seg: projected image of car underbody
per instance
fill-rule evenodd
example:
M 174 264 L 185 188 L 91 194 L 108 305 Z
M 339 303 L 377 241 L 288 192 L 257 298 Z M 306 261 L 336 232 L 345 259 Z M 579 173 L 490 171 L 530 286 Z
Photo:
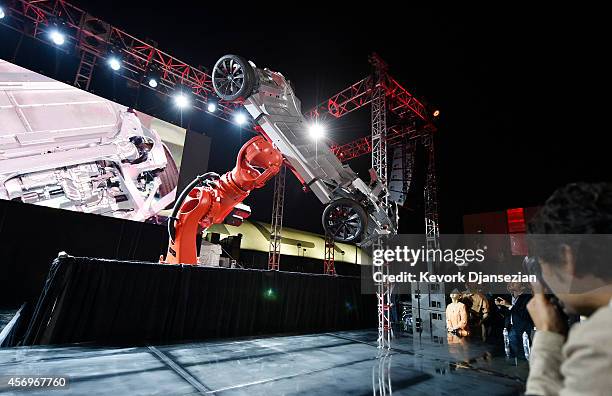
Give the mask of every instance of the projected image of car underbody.
M 112 102 L 5 62 L 0 62 L 0 198 L 51 207 L 143 221 L 154 218 L 156 214 L 174 201 L 178 171 L 170 152 L 156 132 L 143 126 L 135 112 Z

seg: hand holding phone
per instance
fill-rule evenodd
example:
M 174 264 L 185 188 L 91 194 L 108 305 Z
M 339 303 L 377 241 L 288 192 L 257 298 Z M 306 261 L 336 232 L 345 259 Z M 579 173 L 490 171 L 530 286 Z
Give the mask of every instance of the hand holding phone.
M 504 298 L 500 297 L 496 297 L 495 302 L 496 305 L 501 306 L 508 306 L 509 304 Z
M 532 319 L 537 330 L 542 331 L 548 331 L 563 334 L 567 334 L 567 320 L 565 320 L 563 315 L 558 308 L 545 294 L 540 291 L 534 292 L 533 296 L 527 305 L 527 309 Z
M 537 330 L 545 331 L 549 331 L 561 334 L 566 334 L 568 330 L 568 319 L 559 301 L 543 279 L 540 263 L 536 257 L 526 257 L 523 264 L 525 272 L 536 275 L 537 282 L 531 283 L 533 296 L 527 305 L 527 309 L 532 319 Z

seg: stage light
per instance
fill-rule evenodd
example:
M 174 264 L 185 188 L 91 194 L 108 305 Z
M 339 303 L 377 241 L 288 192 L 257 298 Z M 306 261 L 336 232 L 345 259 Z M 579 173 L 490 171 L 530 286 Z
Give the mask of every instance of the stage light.
M 154 89 L 158 87 L 162 81 L 162 74 L 157 66 L 153 65 L 149 65 L 151 66 L 148 66 L 145 72 L 143 77 L 149 87 Z
M 217 106 L 216 103 L 212 102 L 209 102 L 207 106 L 207 111 L 211 113 L 215 112 L 217 110 Z
M 174 101 L 175 105 L 180 109 L 188 108 L 190 101 L 187 95 L 183 93 L 179 93 L 174 96 Z
M 247 122 L 247 118 L 245 114 L 243 113 L 237 113 L 234 118 L 234 121 L 239 125 L 243 125 Z
M 65 42 L 65 35 L 59 31 L 58 30 L 54 30 L 49 33 L 49 37 L 55 45 L 62 46 Z
M 440 111 L 439 110 L 435 110 L 433 113 L 433 114 L 434 117 L 438 117 L 440 115 Z
M 116 71 L 120 70 L 121 66 L 121 61 L 116 57 L 112 57 L 108 60 L 108 64 L 112 70 Z
M 308 131 L 311 137 L 316 140 L 322 138 L 324 135 L 325 130 L 324 130 L 323 126 L 317 123 L 316 123 L 309 126 Z
M 3 19 L 6 15 L 4 10 L 3 7 L 0 7 L 0 19 Z

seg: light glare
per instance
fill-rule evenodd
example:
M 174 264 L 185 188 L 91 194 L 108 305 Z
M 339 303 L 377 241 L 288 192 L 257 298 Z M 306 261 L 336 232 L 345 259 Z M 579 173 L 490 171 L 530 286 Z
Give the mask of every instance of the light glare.
M 212 113 L 216 111 L 217 107 L 215 103 L 209 103 L 207 106 L 207 111 Z
M 322 125 L 315 123 L 309 127 L 309 132 L 310 136 L 314 139 L 319 139 L 323 137 L 325 131 Z
M 247 117 L 242 113 L 238 113 L 235 117 L 235 121 L 238 125 L 242 125 L 246 123 L 247 121 Z
M 116 71 L 120 70 L 121 66 L 121 64 L 120 60 L 115 57 L 113 57 L 109 59 L 108 63 L 109 65 L 112 70 Z
M 186 108 L 189 104 L 189 99 L 185 94 L 181 93 L 178 93 L 174 98 L 175 105 L 179 108 L 182 109 Z
M 0 19 L 3 19 L 5 16 L 5 12 L 3 8 L 1 6 L 0 9 Z
M 158 83 L 156 79 L 154 78 L 150 78 L 148 82 L 148 85 L 153 88 L 156 88 L 158 85 Z
M 60 32 L 56 30 L 53 30 L 49 35 L 53 43 L 59 46 L 63 45 L 65 42 L 65 35 Z

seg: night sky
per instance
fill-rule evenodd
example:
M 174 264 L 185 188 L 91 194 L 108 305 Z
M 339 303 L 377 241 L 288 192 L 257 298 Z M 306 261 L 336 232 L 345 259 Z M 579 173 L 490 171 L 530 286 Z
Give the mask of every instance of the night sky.
M 573 181 L 609 181 L 610 157 L 606 144 L 594 144 L 591 136 L 599 137 L 605 130 L 588 127 L 586 120 L 594 117 L 579 117 L 575 102 L 586 102 L 581 89 L 594 78 L 589 73 L 578 78 L 573 64 L 578 58 L 588 63 L 592 54 L 588 41 L 578 41 L 566 19 L 548 10 L 470 9 L 383 9 L 378 23 L 367 19 L 377 14 L 374 9 L 361 9 L 361 15 L 336 14 L 306 5 L 286 5 L 287 9 L 267 3 L 255 3 L 236 6 L 222 2 L 211 8 L 206 1 L 187 9 L 149 1 L 73 1 L 77 5 L 140 38 L 153 38 L 161 49 L 188 63 L 211 68 L 219 57 L 228 53 L 239 54 L 254 61 L 258 66 L 280 71 L 292 81 L 305 110 L 369 74 L 368 54 L 376 50 L 388 63 L 391 74 L 414 94 L 441 111 L 437 141 L 437 160 L 440 194 L 441 232 L 462 232 L 462 214 L 542 204 L 555 188 Z M 240 145 L 253 135 L 249 132 L 196 111 L 183 115 L 182 124 L 212 137 L 212 149 L 209 169 L 222 172 L 232 167 Z M 284 225 L 321 233 L 320 216 L 322 208 L 312 194 L 304 194 L 293 176 L 288 175 Z M 77 61 L 39 46 L 33 56 L 26 42 L 18 53 L 16 62 L 66 81 L 72 81 Z M 332 140 L 343 143 L 369 133 L 369 107 L 333 124 L 329 133 Z M 422 228 L 422 180 L 417 176 L 407 207 L 402 213 L 401 232 L 419 232 Z M 127 105 L 135 96 L 120 79 L 113 79 L 110 74 L 98 73 L 93 85 L 94 92 Z M 255 220 L 270 221 L 273 182 L 263 189 L 253 193 L 248 200 Z M 149 93 L 140 99 L 142 111 L 176 122 L 180 119 L 169 103 Z M 367 156 L 350 163 L 366 180 L 370 160 Z M 2 57 L 11 60 L 15 46 L 2 44 Z

